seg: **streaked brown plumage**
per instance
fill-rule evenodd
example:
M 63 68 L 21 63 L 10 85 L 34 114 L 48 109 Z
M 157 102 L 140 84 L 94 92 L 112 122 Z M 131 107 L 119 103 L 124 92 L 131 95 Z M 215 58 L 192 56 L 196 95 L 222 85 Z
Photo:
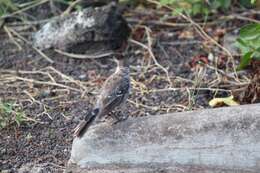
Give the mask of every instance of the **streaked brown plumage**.
M 129 96 L 130 86 L 129 68 L 128 64 L 125 59 L 124 60 L 121 56 L 117 61 L 117 68 L 116 70 L 105 82 L 98 97 L 94 108 L 85 118 L 75 129 L 74 136 L 79 137 L 80 137 L 85 133 L 92 123 L 100 119 L 111 112 L 112 111 L 119 108 L 124 104 L 128 97 Z

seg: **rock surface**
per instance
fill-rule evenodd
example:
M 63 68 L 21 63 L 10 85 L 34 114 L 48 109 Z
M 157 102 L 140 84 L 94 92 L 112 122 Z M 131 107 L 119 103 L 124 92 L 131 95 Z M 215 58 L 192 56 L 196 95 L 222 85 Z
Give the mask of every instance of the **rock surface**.
M 60 17 L 55 19 L 50 22 L 46 23 L 38 32 L 34 34 L 34 40 L 33 42 L 34 46 L 42 50 L 52 48 L 57 48 L 72 53 L 100 54 L 108 51 L 112 51 L 120 48 L 123 42 L 126 41 L 130 33 L 130 30 L 126 22 L 122 16 L 115 3 L 110 3 L 109 5 L 95 8 L 91 7 L 85 9 L 81 11 L 75 12 L 67 16 Z
M 128 173 L 147 172 L 201 172 L 205 173 L 222 172 L 238 173 L 251 172 L 257 173 L 260 169 L 260 104 L 249 105 L 205 110 L 191 112 L 133 118 L 126 120 L 114 125 L 105 122 L 92 126 L 86 134 L 80 139 L 76 138 L 73 142 L 70 161 L 67 168 L 67 172 L 94 172 L 124 172 Z

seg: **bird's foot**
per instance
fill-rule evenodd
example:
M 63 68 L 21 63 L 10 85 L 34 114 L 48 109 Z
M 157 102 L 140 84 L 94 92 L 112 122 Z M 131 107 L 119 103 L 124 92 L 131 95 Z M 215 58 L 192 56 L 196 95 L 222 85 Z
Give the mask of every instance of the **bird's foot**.
M 119 114 L 113 113 L 112 116 L 114 120 L 115 121 L 111 124 L 116 124 L 127 119 L 128 118 L 128 114 L 126 117 L 125 115 L 127 114 L 123 114 L 121 111 Z

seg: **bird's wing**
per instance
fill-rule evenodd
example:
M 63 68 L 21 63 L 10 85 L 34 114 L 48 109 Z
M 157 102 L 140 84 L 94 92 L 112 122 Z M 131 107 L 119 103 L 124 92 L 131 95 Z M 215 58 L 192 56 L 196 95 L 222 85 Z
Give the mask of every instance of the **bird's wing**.
M 82 137 L 85 132 L 87 131 L 90 126 L 94 121 L 99 112 L 99 109 L 93 109 L 90 113 L 86 115 L 84 120 L 80 122 L 74 130 L 74 136 L 77 137 Z
M 84 120 L 80 122 L 74 130 L 74 132 L 73 136 L 76 137 L 82 137 L 85 132 L 87 131 L 90 126 L 94 121 L 95 120 L 95 116 L 92 116 L 91 118 L 90 116 L 88 121 Z
M 103 108 L 106 112 L 110 112 L 111 111 L 116 107 L 120 105 L 124 100 L 126 95 L 128 94 L 130 86 L 130 82 L 129 78 L 125 78 L 123 77 L 119 79 L 114 79 L 109 81 L 106 85 L 106 88 L 103 96 L 101 96 Z

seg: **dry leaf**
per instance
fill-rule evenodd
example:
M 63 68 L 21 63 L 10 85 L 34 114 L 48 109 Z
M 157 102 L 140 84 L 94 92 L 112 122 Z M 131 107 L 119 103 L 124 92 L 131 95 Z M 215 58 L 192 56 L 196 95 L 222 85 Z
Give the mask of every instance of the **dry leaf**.
M 234 106 L 239 105 L 239 103 L 235 101 L 234 102 L 234 98 L 232 94 L 231 96 L 222 98 L 215 98 L 209 101 L 209 105 L 212 107 L 214 107 L 220 104 L 224 104 L 230 106 Z
M 192 31 L 186 30 L 182 32 L 181 32 L 178 37 L 180 39 L 193 39 L 194 37 L 194 33 Z

